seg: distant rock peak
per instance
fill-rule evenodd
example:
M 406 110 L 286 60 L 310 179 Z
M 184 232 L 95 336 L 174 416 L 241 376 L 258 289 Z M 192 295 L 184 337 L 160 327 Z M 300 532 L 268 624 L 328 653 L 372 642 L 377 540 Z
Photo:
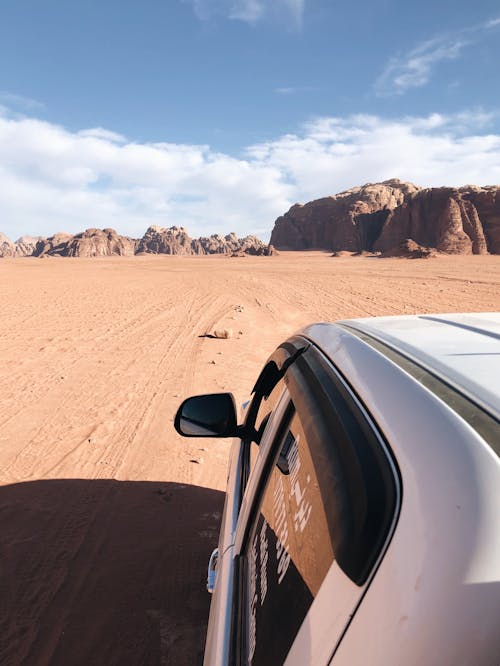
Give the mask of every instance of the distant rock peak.
M 136 254 L 170 254 L 191 255 L 224 254 L 231 256 L 252 255 L 268 256 L 276 253 L 275 249 L 254 236 L 239 237 L 233 232 L 224 236 L 217 234 L 206 237 L 192 239 L 184 227 L 174 226 L 167 228 L 156 225 L 150 225 L 142 238 L 138 240 L 119 235 L 114 229 L 107 228 L 103 229 L 91 228 L 74 235 L 64 232 L 59 232 L 48 238 L 21 237 L 15 244 L 5 235 L 0 233 L 0 257 L 31 256 L 41 257 L 48 256 L 75 257 L 119 256 L 130 256 Z
M 215 254 L 223 254 L 232 255 L 237 254 L 268 255 L 273 254 L 275 250 L 255 237 L 250 235 L 240 240 L 233 231 L 225 236 L 214 234 L 208 237 L 203 237 L 192 239 L 183 227 L 174 227 L 166 228 L 153 226 L 148 229 L 142 239 L 138 242 L 137 253 L 196 255 Z

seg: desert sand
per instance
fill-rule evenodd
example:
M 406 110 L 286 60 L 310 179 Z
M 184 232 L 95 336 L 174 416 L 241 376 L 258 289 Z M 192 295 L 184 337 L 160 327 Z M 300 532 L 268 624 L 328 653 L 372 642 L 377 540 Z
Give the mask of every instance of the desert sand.
M 0 261 L 0 543 L 0 663 L 4 666 L 53 664 L 63 666 L 196 664 L 201 663 L 210 598 L 204 590 L 207 559 L 216 542 L 223 504 L 229 441 L 185 439 L 178 437 L 171 426 L 177 406 L 188 394 L 232 390 L 240 403 L 247 396 L 264 361 L 281 340 L 311 321 L 379 315 L 500 310 L 500 257 L 442 257 L 426 260 L 335 257 L 315 252 L 251 258 L 153 256 L 93 259 L 8 259 Z M 229 340 L 201 336 L 223 327 L 234 331 Z

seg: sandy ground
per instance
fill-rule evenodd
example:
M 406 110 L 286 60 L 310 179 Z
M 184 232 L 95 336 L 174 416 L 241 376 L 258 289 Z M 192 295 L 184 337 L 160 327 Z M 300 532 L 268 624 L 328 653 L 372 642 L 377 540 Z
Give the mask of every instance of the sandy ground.
M 138 257 L 127 259 L 26 259 L 0 260 L 0 662 L 3 666 L 55 664 L 63 666 L 196 664 L 201 662 L 210 599 L 204 590 L 207 559 L 216 542 L 222 507 L 229 441 L 181 440 L 171 426 L 177 406 L 186 395 L 231 389 L 239 402 L 247 396 L 264 361 L 279 342 L 308 322 L 340 318 L 422 312 L 485 311 L 500 310 L 500 257 L 443 258 L 428 260 L 333 258 L 323 253 L 284 253 L 274 258 L 176 257 Z M 232 328 L 235 334 L 229 341 L 199 337 L 215 328 Z

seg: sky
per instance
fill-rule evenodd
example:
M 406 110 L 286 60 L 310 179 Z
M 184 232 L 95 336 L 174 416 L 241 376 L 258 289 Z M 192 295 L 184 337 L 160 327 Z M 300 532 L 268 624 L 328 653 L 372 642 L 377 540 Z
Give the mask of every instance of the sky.
M 423 186 L 500 184 L 500 5 L 497 0 L 421 0 L 417 4 L 383 0 L 0 0 L 0 231 L 14 240 L 21 235 L 50 235 L 59 231 L 78 232 L 90 227 L 113 227 L 123 234 L 140 237 L 149 225 L 184 226 L 192 236 L 234 232 L 268 239 L 275 220 L 293 204 L 331 195 L 357 185 L 396 177 Z

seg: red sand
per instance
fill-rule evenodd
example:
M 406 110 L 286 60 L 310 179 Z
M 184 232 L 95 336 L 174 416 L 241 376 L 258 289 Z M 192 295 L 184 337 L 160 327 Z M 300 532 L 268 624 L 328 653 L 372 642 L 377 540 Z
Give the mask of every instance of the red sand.
M 210 598 L 204 590 L 207 559 L 217 540 L 230 442 L 182 439 L 173 432 L 172 422 L 177 406 L 186 395 L 231 389 L 239 402 L 247 396 L 263 362 L 281 340 L 311 321 L 384 314 L 500 310 L 500 257 L 444 257 L 428 260 L 333 258 L 323 253 L 283 253 L 279 257 L 230 259 L 223 257 L 146 257 L 102 259 L 0 260 L 0 517 L 0 662 L 3 666 L 55 664 L 65 666 L 200 664 Z M 228 340 L 199 337 L 213 329 L 233 328 L 234 336 Z

